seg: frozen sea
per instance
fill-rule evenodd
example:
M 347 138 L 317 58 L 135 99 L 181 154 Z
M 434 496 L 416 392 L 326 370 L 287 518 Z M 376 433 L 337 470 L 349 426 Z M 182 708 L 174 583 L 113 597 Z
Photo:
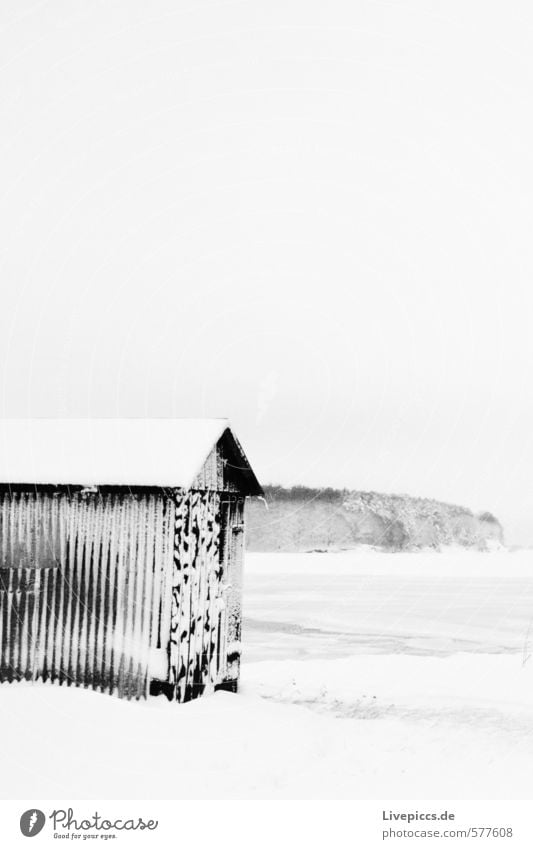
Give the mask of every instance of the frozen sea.
M 533 551 L 480 553 L 455 550 L 440 553 L 429 552 L 386 554 L 363 550 L 331 554 L 248 554 L 246 560 L 244 637 L 245 659 L 249 662 L 277 659 L 338 658 L 361 654 L 398 654 L 447 656 L 458 652 L 530 654 L 533 633 Z

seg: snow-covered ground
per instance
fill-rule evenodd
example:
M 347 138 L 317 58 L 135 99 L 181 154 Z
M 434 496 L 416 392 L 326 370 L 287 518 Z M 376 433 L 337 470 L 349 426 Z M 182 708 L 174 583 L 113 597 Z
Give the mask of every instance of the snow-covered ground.
M 501 798 L 528 799 L 533 781 L 533 656 L 533 627 L 533 555 L 528 552 L 479 555 L 463 553 L 392 555 L 361 552 L 335 555 L 247 555 L 246 566 L 244 652 L 241 692 L 237 696 L 221 693 L 181 706 L 154 699 L 148 705 L 127 703 L 93 693 L 45 686 L 3 685 L 0 689 L 0 719 L 4 728 L 0 788 L 1 798 Z

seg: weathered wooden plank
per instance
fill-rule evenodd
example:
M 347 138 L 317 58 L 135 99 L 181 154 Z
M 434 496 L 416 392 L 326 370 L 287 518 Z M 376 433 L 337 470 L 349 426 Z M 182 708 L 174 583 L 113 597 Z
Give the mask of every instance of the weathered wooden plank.
M 209 673 L 210 631 L 210 607 L 211 575 L 218 558 L 218 541 L 219 531 L 216 521 L 218 496 L 215 492 L 207 494 L 203 500 L 202 521 L 201 567 L 202 577 L 201 592 L 199 602 L 199 618 L 196 637 L 197 669 L 196 676 L 196 690 L 195 695 L 200 695 L 210 684 Z
M 200 581 L 199 555 L 201 543 L 201 493 L 193 492 L 190 499 L 190 520 L 189 553 L 190 595 L 190 600 L 188 613 L 189 621 L 188 628 L 186 676 L 184 700 L 186 701 L 192 698 L 195 663 L 195 641 L 199 599 Z
M 176 691 L 176 698 L 180 701 L 184 701 L 187 679 L 189 637 L 190 631 L 191 587 L 191 546 L 190 537 L 191 515 L 190 494 L 180 493 L 177 496 L 175 530 L 174 553 L 174 565 L 172 595 L 171 650 L 171 672 Z
M 198 637 L 202 627 L 202 618 L 201 602 L 203 578 L 204 544 L 205 540 L 204 533 L 204 518 L 205 504 L 200 493 L 193 493 L 192 502 L 192 521 L 194 548 L 191 555 L 191 571 L 192 577 L 191 606 L 186 694 L 186 700 L 194 698 L 198 675 Z
M 242 578 L 244 531 L 244 499 L 236 497 L 232 502 L 230 525 L 230 537 L 228 541 L 229 555 L 229 570 L 228 574 L 226 608 L 227 612 L 226 631 L 227 644 L 226 649 L 226 661 L 225 680 L 237 680 L 239 675 L 241 651 L 242 595 Z
M 208 578 L 207 617 L 204 631 L 205 647 L 205 685 L 211 690 L 217 682 L 216 673 L 216 643 L 218 635 L 218 606 L 217 602 L 221 591 L 220 584 L 222 572 L 220 566 L 221 554 L 220 541 L 221 523 L 220 504 L 220 496 L 217 492 L 214 497 L 213 506 L 213 535 L 214 545 L 210 561 Z

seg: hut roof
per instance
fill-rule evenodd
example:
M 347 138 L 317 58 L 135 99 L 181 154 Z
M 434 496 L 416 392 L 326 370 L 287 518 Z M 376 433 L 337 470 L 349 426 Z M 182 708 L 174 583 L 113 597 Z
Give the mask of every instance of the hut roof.
M 226 419 L 204 419 L 172 418 L 146 419 L 133 418 L 67 419 L 33 418 L 29 419 L 0 419 L 0 484 L 25 484 L 103 486 L 146 486 L 191 488 L 214 446 L 223 438 L 237 461 L 245 483 L 246 494 L 261 494 L 261 489 L 245 456 Z

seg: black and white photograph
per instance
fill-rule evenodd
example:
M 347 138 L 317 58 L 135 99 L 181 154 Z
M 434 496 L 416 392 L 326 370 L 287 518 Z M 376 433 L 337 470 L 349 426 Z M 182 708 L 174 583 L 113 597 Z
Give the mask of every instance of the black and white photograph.
M 2 0 L 0 9 L 0 719 L 2 726 L 0 844 L 113 838 L 149 846 L 224 843 L 239 846 L 408 845 L 431 846 L 435 838 L 516 848 L 533 845 L 533 824 L 525 819 L 533 781 L 533 12 L 530 3 L 483 0 Z M 279 825 L 280 810 L 302 822 L 300 838 Z M 341 802 L 346 825 L 326 805 Z M 179 811 L 190 832 L 172 830 Z

